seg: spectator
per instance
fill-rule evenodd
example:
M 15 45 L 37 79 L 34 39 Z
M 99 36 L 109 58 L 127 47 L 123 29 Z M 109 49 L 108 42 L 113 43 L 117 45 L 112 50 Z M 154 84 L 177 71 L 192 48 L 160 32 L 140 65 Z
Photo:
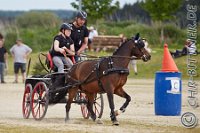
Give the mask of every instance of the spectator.
M 125 34 L 120 34 L 119 36 L 121 39 L 120 45 L 126 41 L 128 39 L 123 35 Z
M 19 69 L 21 69 L 23 84 L 25 80 L 26 65 L 26 61 L 27 57 L 32 51 L 32 49 L 26 45 L 24 44 L 23 43 L 21 39 L 17 39 L 16 42 L 16 44 L 12 46 L 12 49 L 11 47 L 10 51 L 14 59 L 14 65 L 15 81 L 12 83 L 18 83 L 18 77 Z
M 2 34 L 0 32 L 0 40 L 3 40 L 4 39 Z
M 135 73 L 136 76 L 138 74 L 137 69 L 137 61 L 135 60 L 131 60 L 130 62 L 132 65 L 133 69 Z M 148 47 L 148 43 L 146 39 L 144 38 L 142 38 L 143 41 L 145 45 L 144 47 L 150 54 L 152 50 Z
M 149 45 L 147 40 L 145 39 L 147 38 L 142 38 L 143 41 L 145 45 L 144 47 L 147 51 L 147 52 L 151 53 L 152 51 L 150 47 L 149 49 L 149 46 L 147 45 Z
M 7 60 L 8 54 L 6 48 L 2 45 L 4 45 L 4 41 L 3 36 L 4 35 L 0 34 L 0 79 L 1 83 L 5 83 L 4 77 L 5 69 L 6 68 L 8 68 Z
M 72 29 L 73 29 L 71 33 L 71 38 L 74 42 L 75 51 L 76 55 L 75 53 L 75 58 L 76 62 L 78 62 L 80 58 L 79 58 L 81 53 L 85 51 L 84 50 L 87 48 L 88 42 L 88 38 L 89 32 L 86 26 L 85 25 L 87 17 L 87 13 L 83 11 L 79 11 L 77 14 L 75 19 L 73 23 L 71 23 Z
M 194 42 L 193 43 L 191 39 L 187 39 L 184 46 L 182 50 L 177 50 L 174 52 L 170 52 L 173 58 L 174 57 L 175 58 L 189 54 L 197 54 L 197 51 L 195 43 Z
M 132 65 L 135 75 L 137 75 L 137 61 L 135 60 L 131 60 L 130 63 Z M 125 34 L 121 34 L 119 35 L 121 39 L 120 45 L 121 45 L 128 39 L 123 35 Z
M 64 65 L 65 65 L 69 68 L 71 68 L 73 64 L 71 60 L 66 54 L 66 53 L 70 55 L 74 55 L 74 45 L 73 41 L 70 37 L 71 32 L 72 28 L 68 23 L 63 23 L 60 28 L 60 34 L 54 37 L 54 41 L 51 53 L 52 57 L 53 57 L 53 61 L 55 65 L 58 69 L 58 72 L 63 73 L 64 71 Z
M 133 68 L 135 75 L 137 75 L 138 74 L 137 69 L 137 61 L 133 59 L 133 60 L 130 61 L 131 64 Z
M 88 48 L 90 52 L 92 49 L 92 42 L 94 37 L 98 36 L 98 34 L 97 29 L 96 31 L 92 25 L 89 29 L 89 35 L 88 39 L 89 37 L 88 42 Z

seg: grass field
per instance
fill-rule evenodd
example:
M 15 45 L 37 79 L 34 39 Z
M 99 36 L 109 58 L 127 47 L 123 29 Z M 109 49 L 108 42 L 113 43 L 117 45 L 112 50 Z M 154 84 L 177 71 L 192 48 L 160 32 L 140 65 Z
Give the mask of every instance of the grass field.
M 144 62 L 141 60 L 137 61 L 138 75 L 135 75 L 133 71 L 133 69 L 131 65 L 129 65 L 130 70 L 130 74 L 129 77 L 132 78 L 154 78 L 156 72 L 161 70 L 162 64 L 163 52 L 163 48 L 154 48 L 151 54 L 152 57 L 150 61 L 146 62 Z M 179 70 L 182 74 L 183 79 L 189 79 L 189 77 L 187 74 L 188 69 L 187 66 L 187 56 L 185 56 L 178 58 L 174 59 L 175 62 Z M 31 56 L 31 64 L 30 73 L 28 74 L 33 74 L 33 67 L 37 64 L 39 63 L 38 56 L 39 53 L 30 53 L 32 54 L 28 57 L 30 58 Z M 198 67 L 196 68 L 197 76 L 195 76 L 195 79 L 199 80 L 200 78 L 200 74 L 199 72 L 200 70 L 198 66 L 200 66 L 200 55 L 196 55 L 198 56 L 192 56 L 191 58 L 196 60 L 197 62 L 194 64 Z M 97 53 L 93 52 L 87 52 L 86 54 L 98 56 L 107 56 L 112 55 L 112 52 L 101 52 Z M 9 66 L 8 75 L 12 75 L 13 73 L 13 60 L 10 55 L 9 58 Z M 45 71 L 42 71 L 41 67 L 39 67 L 39 72 L 41 73 Z M 42 59 L 45 60 L 45 58 Z M 175 49 L 170 49 L 173 50 Z M 47 52 L 42 52 L 45 53 Z

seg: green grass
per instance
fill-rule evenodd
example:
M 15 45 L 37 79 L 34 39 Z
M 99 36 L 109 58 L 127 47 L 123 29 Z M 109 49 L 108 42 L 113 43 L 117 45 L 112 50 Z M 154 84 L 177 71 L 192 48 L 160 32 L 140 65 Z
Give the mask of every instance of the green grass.
M 140 61 L 137 62 L 138 71 L 138 75 L 136 76 L 135 76 L 132 71 L 129 77 L 140 78 L 154 78 L 157 71 L 161 71 L 162 66 L 163 54 L 163 49 L 153 49 L 153 52 L 151 54 L 152 57 L 150 61 L 146 62 Z M 187 56 L 182 56 L 184 57 L 176 58 L 174 60 L 179 70 L 182 74 L 183 79 L 189 79 L 189 76 L 187 74 L 188 69 L 187 66 Z M 197 61 L 196 66 L 199 66 L 200 66 L 200 63 L 198 59 L 200 58 L 200 55 L 191 57 Z M 197 67 L 196 72 L 197 70 L 198 75 L 194 78 L 199 80 L 200 78 L 200 77 L 199 73 L 200 69 Z
M 130 70 L 130 73 L 129 78 L 140 78 L 138 79 L 147 78 L 154 78 L 156 72 L 161 70 L 162 66 L 163 50 L 163 48 L 154 48 L 152 53 L 151 54 L 152 57 L 150 61 L 146 62 L 144 62 L 141 60 L 139 60 L 137 61 L 138 75 L 135 75 L 134 73 L 131 65 L 129 66 Z M 174 59 L 175 62 L 179 70 L 182 74 L 183 79 L 189 79 L 189 77 L 187 74 L 188 69 L 187 66 L 187 56 L 185 56 L 178 58 Z M 30 58 L 31 56 L 31 63 L 30 72 L 28 73 L 32 74 L 33 70 L 33 66 L 37 63 L 39 63 L 38 56 L 39 53 L 31 53 Z M 196 65 L 197 67 L 196 71 L 198 74 L 195 78 L 195 79 L 200 80 L 199 70 L 200 72 L 200 70 L 198 66 L 200 66 L 200 60 L 199 62 L 200 55 L 199 55 L 191 57 L 197 61 Z M 101 52 L 97 53 L 93 52 L 88 52 L 87 54 L 91 55 L 102 56 L 108 56 L 112 54 L 111 52 Z M 13 75 L 13 61 L 11 57 L 9 57 L 9 69 L 8 73 L 9 75 Z M 45 58 L 42 59 L 45 60 Z M 42 70 L 39 71 L 42 72 Z M 42 52 L 45 53 L 47 52 Z

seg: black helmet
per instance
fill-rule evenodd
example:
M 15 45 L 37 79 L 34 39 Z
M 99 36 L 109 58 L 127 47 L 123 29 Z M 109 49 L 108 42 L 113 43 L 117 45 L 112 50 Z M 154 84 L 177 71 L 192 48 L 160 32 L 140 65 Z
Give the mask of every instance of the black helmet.
M 62 29 L 67 30 L 73 30 L 71 25 L 67 23 L 63 23 L 60 28 L 60 31 L 64 30 Z
M 83 11 L 80 11 L 78 12 L 76 17 L 78 18 L 87 19 L 87 13 Z

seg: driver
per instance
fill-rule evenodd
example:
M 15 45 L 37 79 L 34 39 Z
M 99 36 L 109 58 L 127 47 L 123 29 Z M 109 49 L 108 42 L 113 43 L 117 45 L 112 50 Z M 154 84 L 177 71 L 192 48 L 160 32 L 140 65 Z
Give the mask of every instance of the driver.
M 89 32 L 86 26 L 85 25 L 87 17 L 87 13 L 83 11 L 79 11 L 77 14 L 75 19 L 73 23 L 71 23 L 72 29 L 73 29 L 71 35 L 71 37 L 74 42 L 75 51 L 76 55 L 75 53 L 75 58 L 76 62 L 78 62 L 80 55 L 86 48 L 88 43 L 88 40 Z
M 58 69 L 59 74 L 64 72 L 64 65 L 66 65 L 68 69 L 69 68 L 70 68 L 74 65 L 69 57 L 70 56 L 75 55 L 74 49 L 74 45 L 73 41 L 70 37 L 70 36 L 72 29 L 71 25 L 67 23 L 63 23 L 60 28 L 60 34 L 55 36 L 54 39 L 53 45 L 52 49 L 51 54 L 53 58 L 53 62 Z

